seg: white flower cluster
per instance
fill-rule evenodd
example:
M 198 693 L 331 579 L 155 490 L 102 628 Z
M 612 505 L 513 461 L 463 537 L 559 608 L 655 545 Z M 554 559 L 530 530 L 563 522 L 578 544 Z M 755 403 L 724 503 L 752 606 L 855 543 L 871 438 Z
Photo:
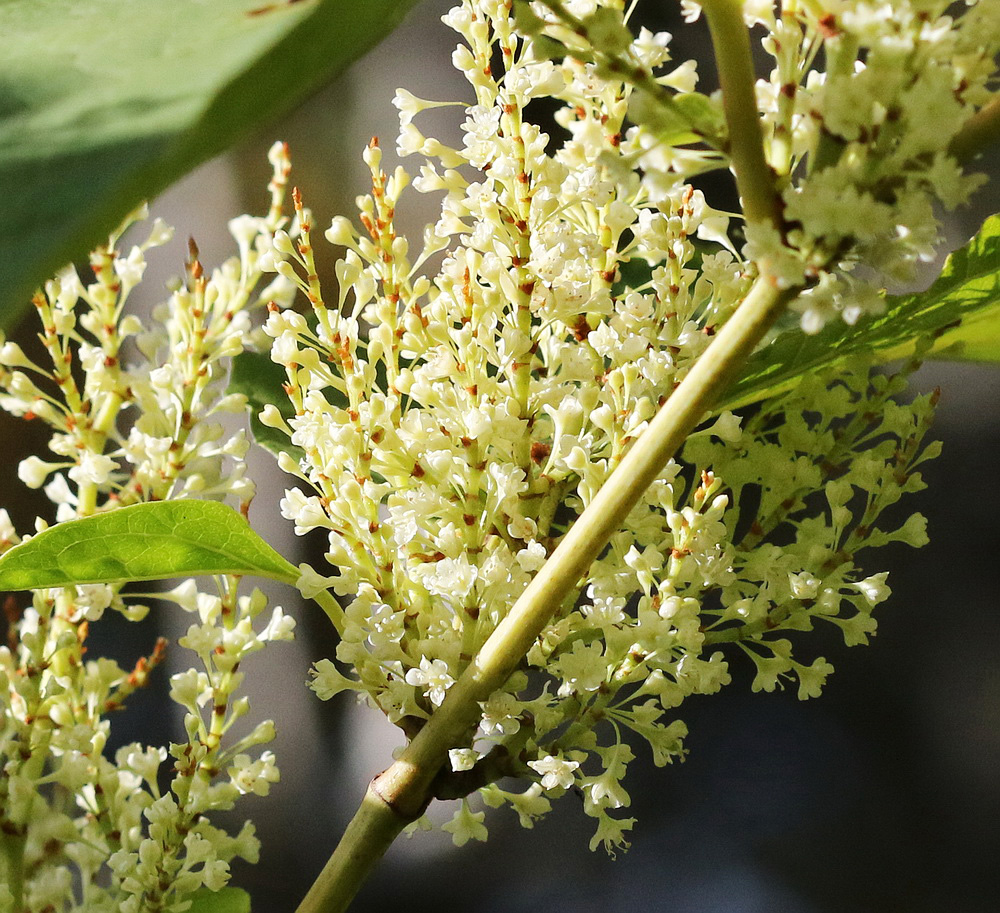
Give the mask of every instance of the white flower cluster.
M 410 179 L 401 167 L 386 177 L 376 141 L 366 151 L 374 192 L 359 200 L 364 234 L 337 217 L 325 236 L 348 250 L 337 266 L 338 296 L 328 304 L 316 278 L 309 213 L 299 206 L 299 236 L 275 235 L 275 268 L 309 297 L 313 319 L 273 307 L 266 325 L 273 360 L 284 366 L 295 416 L 287 421 L 272 407 L 261 418 L 291 439 L 280 463 L 306 487 L 288 492 L 281 509 L 299 533 L 323 529 L 338 576 L 326 580 L 346 603 L 337 660 L 317 663 L 313 687 L 324 700 L 345 689 L 358 691 L 410 735 L 421 727 L 572 523 L 748 290 L 753 265 L 742 261 L 727 237 L 727 220 L 677 173 L 648 181 L 644 131 L 625 127 L 632 87 L 584 59 L 541 60 L 518 32 L 509 1 L 466 0 L 444 18 L 464 39 L 452 57 L 476 94 L 466 113 L 462 149 L 420 134 L 413 117 L 430 104 L 401 91 L 399 153 L 424 158 L 415 188 L 443 195 L 440 218 L 426 229 L 419 255 L 394 228 L 395 207 Z M 730 679 L 727 660 L 711 645 L 738 641 L 759 666 L 758 689 L 794 677 L 803 698 L 817 693 L 830 667 L 823 659 L 800 664 L 777 631 L 806 629 L 815 617 L 841 625 L 850 644 L 872 632 L 871 608 L 888 594 L 883 575 L 861 579 L 852 557 L 860 549 L 895 537 L 919 545 L 924 535 L 919 517 L 891 535 L 873 525 L 881 510 L 921 484 L 914 468 L 931 406 L 896 407 L 887 399 L 900 385 L 859 371 L 831 386 L 817 379 L 745 420 L 724 413 L 689 440 L 682 459 L 667 466 L 503 688 L 482 705 L 480 724 L 453 750 L 438 795 L 459 798 L 479 787 L 488 805 L 511 804 L 526 827 L 549 808 L 549 798 L 576 787 L 598 825 L 593 845 L 620 846 L 632 821 L 609 814 L 630 804 L 621 780 L 633 755 L 623 738 L 627 729 L 647 740 L 659 765 L 680 755 L 685 726 L 670 713 L 690 694 L 714 692 Z M 668 61 L 668 36 L 642 33 L 619 50 L 653 69 Z M 551 138 L 529 120 L 525 109 L 538 97 L 558 98 L 566 139 Z M 458 842 L 485 836 L 483 817 L 464 801 L 448 828 Z M 522 794 L 501 789 L 496 781 L 511 775 L 534 781 Z M 692 68 L 682 65 L 663 79 L 688 80 Z
M 111 714 L 145 683 L 167 647 L 163 640 L 129 672 L 108 659 L 85 656 L 88 630 L 110 607 L 135 620 L 148 612 L 142 594 L 123 596 L 119 586 L 100 584 L 34 591 L 31 607 L 19 613 L 13 596 L 9 601 L 10 643 L 0 648 L 0 829 L 9 884 L 0 887 L 0 909 L 135 912 L 186 908 L 194 891 L 224 886 L 233 857 L 256 860 L 259 846 L 249 823 L 234 837 L 209 823 L 209 813 L 231 808 L 242 794 L 264 795 L 278 776 L 272 753 L 255 749 L 273 738 L 274 725 L 268 720 L 240 739 L 226 738 L 231 726 L 249 710 L 246 698 L 237 696 L 243 660 L 271 641 L 291 639 L 293 622 L 277 608 L 265 619 L 266 598 L 258 591 L 238 597 L 238 579 L 225 577 L 209 594 L 186 582 L 164 596 L 199 617 L 179 643 L 194 652 L 198 666 L 171 678 L 171 697 L 185 709 L 185 741 L 165 747 L 125 746 L 111 760 L 105 753 Z M 61 521 L 154 499 L 205 496 L 247 504 L 254 490 L 244 475 L 245 434 L 226 432 L 217 418 L 244 409 L 243 399 L 225 395 L 226 365 L 250 336 L 249 310 L 289 294 L 283 279 L 257 292 L 273 233 L 283 222 L 281 210 L 288 169 L 287 151 L 279 144 L 273 148 L 272 208 L 267 218 L 239 218 L 230 224 L 241 253 L 210 276 L 204 275 L 193 248 L 186 280 L 156 312 L 157 326 L 148 332 L 125 308 L 131 291 L 143 276 L 146 251 L 170 239 L 170 230 L 157 220 L 145 242 L 124 255 L 116 249 L 120 231 L 91 256 L 94 281 L 85 288 L 72 268 L 64 271 L 35 297 L 45 352 L 33 359 L 11 341 L 0 346 L 0 406 L 17 415 L 43 421 L 52 428 L 53 462 L 31 457 L 21 463 L 18 476 L 31 487 L 43 487 Z M 5 511 L 0 511 L 0 550 L 5 551 L 20 541 Z M 132 365 L 124 364 L 122 354 L 129 340 L 143 357 Z
M 932 260 L 940 239 L 935 204 L 950 210 L 965 202 L 985 177 L 966 174 L 950 149 L 955 136 L 972 115 L 993 97 L 997 55 L 1000 50 L 1000 5 L 990 0 L 892 0 L 827 0 L 805 3 L 758 0 L 741 4 L 747 26 L 763 26 L 762 48 L 773 60 L 773 69 L 756 85 L 767 162 L 777 179 L 781 209 L 777 226 L 764 222 L 746 225 L 746 264 L 766 262 L 776 281 L 787 286 L 808 286 L 795 304 L 806 332 L 816 332 L 835 315 L 852 324 L 863 314 L 882 310 L 881 285 L 912 281 L 916 264 Z M 625 141 L 639 149 L 646 182 L 659 183 L 725 163 L 725 157 L 676 145 L 691 140 L 669 119 L 669 111 L 689 114 L 711 147 L 726 149 L 726 141 L 709 128 L 722 121 L 707 114 L 720 99 L 698 96 L 672 78 L 649 79 L 651 41 L 636 41 L 629 55 L 622 46 L 622 3 L 544 1 L 526 5 L 539 13 L 529 19 L 534 35 L 559 40 L 552 53 L 571 51 L 596 61 L 600 72 L 625 74 L 641 90 L 629 112 L 640 126 Z M 684 0 L 689 22 L 702 12 L 696 0 Z

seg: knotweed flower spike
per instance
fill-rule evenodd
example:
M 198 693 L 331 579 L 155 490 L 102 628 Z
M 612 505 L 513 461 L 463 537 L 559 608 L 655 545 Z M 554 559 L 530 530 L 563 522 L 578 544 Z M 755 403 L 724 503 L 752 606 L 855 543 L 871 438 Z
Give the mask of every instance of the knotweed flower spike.
M 272 752 L 257 749 L 274 737 L 274 723 L 265 720 L 237 739 L 227 733 L 250 709 L 239 693 L 243 660 L 269 642 L 290 639 L 295 622 L 278 608 L 265 616 L 266 598 L 258 589 L 241 596 L 234 576 L 202 592 L 191 579 L 167 593 L 123 594 L 117 585 L 100 584 L 34 591 L 31 605 L 19 617 L 13 597 L 8 601 L 9 645 L 0 648 L 0 693 L 4 711 L 0 742 L 0 821 L 7 883 L 0 885 L 0 910 L 136 912 L 185 909 L 197 889 L 219 890 L 229 879 L 229 862 L 237 856 L 255 862 L 260 848 L 250 821 L 232 836 L 210 822 L 210 813 L 231 808 L 244 793 L 266 794 L 279 775 Z M 53 462 L 28 457 L 18 471 L 26 485 L 43 488 L 61 521 L 134 503 L 168 498 L 209 497 L 245 506 L 254 493 L 243 462 L 249 443 L 244 432 L 224 431 L 220 418 L 243 409 L 242 398 L 225 394 L 229 362 L 251 331 L 250 313 L 270 300 L 289 301 L 289 287 L 280 279 L 257 291 L 273 233 L 279 226 L 289 161 L 281 144 L 273 148 L 272 208 L 267 218 L 238 218 L 229 224 L 241 252 L 210 276 L 204 274 L 193 244 L 185 283 L 177 286 L 148 329 L 124 309 L 131 291 L 142 278 L 147 251 L 169 240 L 171 231 L 157 220 L 144 241 L 126 253 L 115 248 L 125 228 L 146 216 L 138 212 L 91 257 L 94 281 L 85 288 L 71 267 L 35 297 L 47 364 L 35 362 L 11 341 L 0 348 L 0 404 L 10 413 L 43 421 L 52 428 Z M 185 738 L 169 747 L 132 744 L 106 755 L 111 713 L 122 708 L 162 660 L 167 644 L 162 638 L 128 671 L 107 658 L 86 658 L 88 630 L 110 607 L 135 621 L 145 615 L 153 595 L 197 617 L 178 644 L 193 652 L 192 668 L 171 677 L 170 696 L 183 711 Z M 2 551 L 20 541 L 5 511 L 0 511 Z M 129 341 L 142 357 L 131 366 L 121 358 Z
M 246 402 L 225 388 L 229 363 L 248 346 L 282 366 L 290 409 L 267 405 L 259 419 L 287 439 L 278 464 L 296 479 L 280 506 L 297 533 L 324 532 L 327 566 L 301 566 L 300 591 L 324 603 L 341 636 L 335 655 L 316 663 L 310 686 L 324 700 L 346 690 L 385 714 L 414 745 L 448 712 L 479 652 L 618 466 L 641 446 L 651 422 L 720 333 L 725 337 L 761 287 L 790 298 L 806 333 L 880 311 L 885 284 L 907 280 L 938 245 L 936 207 L 955 208 L 981 183 L 955 159 L 960 129 L 994 97 L 1000 6 L 992 0 L 753 0 L 681 0 L 688 21 L 738 8 L 774 64 L 740 112 L 722 94 L 698 94 L 695 63 L 674 60 L 672 36 L 629 27 L 633 4 L 610 0 L 463 0 L 443 20 L 460 38 L 451 60 L 469 83 L 460 147 L 423 134 L 421 112 L 440 105 L 400 89 L 397 155 L 416 162 L 410 171 L 387 165 L 377 140 L 364 151 L 373 190 L 358 200 L 359 224 L 338 216 L 324 235 L 339 251 L 334 282 L 318 278 L 313 218 L 295 190 L 292 219 L 283 214 L 288 149 L 275 145 L 269 214 L 230 222 L 238 254 L 209 275 L 192 244 L 186 273 L 148 325 L 125 310 L 149 252 L 170 237 L 160 222 L 126 254 L 119 232 L 93 254 L 89 286 L 68 268 L 38 292 L 39 354 L 0 343 L 0 407 L 51 426 L 50 456 L 24 459 L 19 478 L 48 495 L 59 523 L 152 500 L 220 499 L 245 512 L 254 490 L 245 470 L 248 439 L 219 422 Z M 919 466 L 939 449 L 925 442 L 936 396 L 898 402 L 928 343 L 920 342 L 893 375 L 857 356 L 734 413 L 723 401 L 688 437 L 564 597 L 509 678 L 483 700 L 431 785 L 433 797 L 460 801 L 446 829 L 458 844 L 487 837 L 486 806 L 509 806 L 527 828 L 572 790 L 596 825 L 591 847 L 617 851 L 633 826 L 626 770 L 639 751 L 662 765 L 684 756 L 683 701 L 730 684 L 730 662 L 755 668 L 754 691 L 793 685 L 802 699 L 818 695 L 832 666 L 798 635 L 820 622 L 840 627 L 847 645 L 867 643 L 890 587 L 863 552 L 890 542 L 925 543 L 925 520 L 889 509 L 923 486 Z M 181 641 L 193 665 L 171 678 L 170 696 L 183 710 L 185 739 L 168 747 L 129 745 L 107 758 L 109 718 L 164 658 L 160 641 L 131 670 L 85 655 L 89 629 L 109 608 L 138 619 L 152 596 L 107 583 L 38 590 L 23 613 L 10 601 L 10 643 L 0 649 L 0 865 L 0 910 L 177 911 L 228 882 L 230 860 L 259 852 L 251 824 L 231 837 L 209 818 L 247 794 L 265 795 L 278 777 L 268 720 L 238 739 L 229 730 L 250 708 L 239 694 L 244 659 L 271 641 L 291 639 L 294 621 L 232 576 L 199 587 L 189 580 L 160 595 L 196 617 Z M 440 214 L 415 244 L 396 231 L 396 213 L 410 187 L 440 200 Z M 733 169 L 745 212 L 721 212 L 691 182 L 702 172 Z M 0 511 L 0 553 L 22 540 Z M 540 99 L 558 102 L 554 124 L 533 121 Z M 727 47 L 716 42 L 722 84 L 727 85 Z
M 275 236 L 275 268 L 311 301 L 312 318 L 272 306 L 266 326 L 273 360 L 285 367 L 295 417 L 286 422 L 269 409 L 263 419 L 286 432 L 299 455 L 281 462 L 307 489 L 289 491 L 281 508 L 299 532 L 324 529 L 346 616 L 336 657 L 316 664 L 312 686 L 322 698 L 353 689 L 411 736 L 421 728 L 567 530 L 747 293 L 765 259 L 777 283 L 806 287 L 797 304 L 808 332 L 839 315 L 849 322 L 879 308 L 882 277 L 904 278 L 937 242 L 934 199 L 954 207 L 977 185 L 947 153 L 952 136 L 987 95 L 1000 21 L 990 4 L 975 4 L 953 21 L 942 2 L 883 4 L 747 4 L 748 24 L 764 24 L 775 69 L 758 87 L 769 164 L 781 186 L 777 218 L 742 231 L 687 182 L 693 175 L 728 163 L 720 101 L 695 94 L 695 65 L 672 62 L 669 34 L 630 33 L 622 2 L 511 3 L 467 0 L 443 18 L 462 40 L 451 58 L 471 86 L 460 149 L 420 133 L 420 111 L 430 104 L 400 91 L 398 155 L 421 159 L 412 187 L 441 197 L 441 214 L 416 247 L 396 231 L 395 214 L 411 176 L 399 166 L 387 174 L 376 140 L 365 151 L 374 189 L 359 202 L 361 232 L 338 216 L 325 237 L 346 251 L 336 267 L 338 290 L 329 301 L 315 278 L 312 217 L 297 200 L 299 237 Z M 864 643 L 876 627 L 871 611 L 890 594 L 883 574 L 868 575 L 856 562 L 859 551 L 897 539 L 919 547 L 927 538 L 919 514 L 900 524 L 878 518 L 903 495 L 923 487 L 917 466 L 937 449 L 921 447 L 934 404 L 929 396 L 894 405 L 914 362 L 889 379 L 857 361 L 835 376 L 820 376 L 740 417 L 725 411 L 706 422 L 662 473 L 563 604 L 506 685 L 482 704 L 480 721 L 450 753 L 451 771 L 439 778 L 438 795 L 459 796 L 478 787 L 487 805 L 510 804 L 528 827 L 562 793 L 577 788 L 597 826 L 592 846 L 621 847 L 633 822 L 618 811 L 631 803 L 622 781 L 639 737 L 661 765 L 681 756 L 685 728 L 675 711 L 687 696 L 715 691 L 730 681 L 728 662 L 741 651 L 756 664 L 755 691 L 795 681 L 801 698 L 817 695 L 832 667 L 785 636 L 821 620 L 841 627 L 848 644 Z M 482 816 L 463 803 L 448 828 L 458 842 L 487 835 Z M 542 97 L 558 99 L 560 135 L 548 135 L 529 118 L 532 102 Z M 686 143 L 701 136 L 710 148 L 695 152 L 664 139 L 665 124 L 678 110 L 688 116 Z M 499 787 L 505 776 L 529 782 L 525 793 Z M 827 70 L 811 69 L 823 49 Z

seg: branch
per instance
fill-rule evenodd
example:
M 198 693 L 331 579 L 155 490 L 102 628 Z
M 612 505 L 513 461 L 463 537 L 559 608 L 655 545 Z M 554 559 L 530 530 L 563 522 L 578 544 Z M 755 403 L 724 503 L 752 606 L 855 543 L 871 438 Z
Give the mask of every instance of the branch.
M 728 152 L 742 202 L 744 215 L 748 223 L 770 222 L 777 229 L 782 225 L 781 202 L 775 188 L 775 175 L 766 161 L 759 109 L 755 92 L 755 77 L 748 30 L 742 18 L 742 0 L 702 0 L 702 6 L 708 22 L 723 96 L 723 105 L 728 128 Z

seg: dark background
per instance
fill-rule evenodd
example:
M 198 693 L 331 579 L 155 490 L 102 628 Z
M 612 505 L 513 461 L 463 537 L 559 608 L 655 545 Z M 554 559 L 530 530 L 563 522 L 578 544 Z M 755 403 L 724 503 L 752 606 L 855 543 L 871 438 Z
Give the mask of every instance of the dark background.
M 946 442 L 942 457 L 923 468 L 930 488 L 907 502 L 928 516 L 931 545 L 919 551 L 896 545 L 873 554 L 868 571 L 889 570 L 893 596 L 878 612 L 879 632 L 871 646 L 846 649 L 833 628 L 803 636 L 804 649 L 827 657 L 837 669 L 820 699 L 799 703 L 793 691 L 751 695 L 752 672 L 733 654 L 734 683 L 718 695 L 686 701 L 680 714 L 690 728 L 688 761 L 657 771 L 640 744 L 627 783 L 637 821 L 630 851 L 613 860 L 587 849 L 593 824 L 569 795 L 532 831 L 521 830 L 510 810 L 487 810 L 490 842 L 454 850 L 440 831 L 398 842 L 356 903 L 356 911 L 387 909 L 572 913 L 626 909 L 688 913 L 993 913 L 1000 905 L 1000 615 L 998 608 L 1000 373 L 986 367 L 935 364 L 920 370 L 914 385 L 921 390 L 943 387 L 935 433 Z M 262 207 L 267 147 L 276 136 L 291 142 L 295 178 L 322 227 L 336 211 L 351 214 L 353 195 L 366 191 L 360 151 L 372 132 L 380 133 L 389 164 L 396 121 L 390 93 L 399 84 L 428 99 L 466 99 L 465 85 L 448 64 L 453 34 L 435 19 L 451 4 L 435 0 L 420 7 L 404 28 L 296 114 L 191 176 L 151 208 L 178 227 L 179 244 L 151 265 L 145 287 L 155 296 L 165 277 L 179 272 L 187 234 L 195 234 L 207 263 L 230 253 L 223 222 L 238 211 Z M 238 867 L 236 881 L 251 890 L 256 913 L 292 911 L 325 860 L 373 774 L 389 763 L 396 732 L 343 696 L 323 705 L 302 687 L 309 664 L 333 650 L 319 611 L 289 604 L 289 591 L 273 591 L 300 620 L 296 646 L 278 645 L 246 669 L 255 692 L 253 717 L 276 717 L 282 779 L 268 800 L 249 798 L 233 817 L 254 817 L 264 846 L 260 865 Z M 3 414 L 4 501 L 22 532 L 47 504 L 24 500 L 14 472 L 18 459 L 44 447 L 45 434 Z M 165 721 L 180 735 L 163 687 L 170 670 L 187 667 L 184 651 L 176 647 L 160 687 L 137 695 L 131 712 L 115 720 L 116 742 L 161 740 Z M 94 626 L 92 656 L 107 650 L 129 666 L 165 626 L 178 636 L 189 622 L 162 614 L 139 626 L 111 623 Z M 253 510 L 269 541 L 287 552 L 296 546 L 269 509 L 286 483 L 264 458 L 262 490 Z M 987 187 L 949 229 L 958 245 L 998 206 L 996 187 Z M 651 25 L 674 32 L 677 61 L 704 53 L 702 28 L 662 21 Z M 443 108 L 419 122 L 424 133 L 455 137 L 461 109 Z M 717 206 L 731 190 L 722 182 L 705 188 Z M 433 216 L 425 209 L 403 218 L 412 230 Z M 644 4 L 662 14 L 675 4 Z M 711 66 L 701 65 L 705 85 L 711 85 Z M 997 175 L 996 157 L 985 165 Z

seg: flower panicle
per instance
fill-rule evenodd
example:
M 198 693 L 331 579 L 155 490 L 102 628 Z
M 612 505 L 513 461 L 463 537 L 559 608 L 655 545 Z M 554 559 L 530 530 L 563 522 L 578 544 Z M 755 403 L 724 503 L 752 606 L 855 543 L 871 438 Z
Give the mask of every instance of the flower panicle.
M 748 229 L 744 249 L 732 240 L 729 215 L 713 209 L 688 179 L 726 161 L 720 146 L 698 151 L 698 137 L 665 141 L 646 115 L 663 92 L 706 124 L 715 123 L 713 99 L 693 100 L 695 69 L 685 63 L 667 71 L 669 36 L 628 32 L 619 3 L 516 4 L 466 0 L 443 18 L 461 39 L 452 61 L 471 86 L 460 145 L 448 146 L 420 131 L 421 113 L 433 104 L 400 92 L 398 155 L 422 160 L 415 177 L 384 167 L 385 153 L 375 141 L 365 151 L 373 192 L 359 199 L 359 230 L 343 217 L 334 218 L 325 238 L 344 251 L 336 266 L 338 307 L 319 307 L 310 263 L 285 244 L 275 267 L 314 303 L 313 318 L 273 310 L 265 326 L 273 361 L 284 367 L 295 414 L 284 427 L 302 457 L 283 461 L 307 488 L 288 491 L 280 509 L 300 533 L 323 529 L 336 577 L 314 576 L 347 601 L 337 655 L 316 665 L 312 687 L 322 699 L 353 690 L 412 735 L 430 716 L 547 557 L 747 293 L 757 274 L 758 236 Z M 530 650 L 521 669 L 483 705 L 478 727 L 452 749 L 439 792 L 450 799 L 477 787 L 487 805 L 510 804 L 529 825 L 566 789 L 584 789 L 586 813 L 598 820 L 595 845 L 620 846 L 632 821 L 614 813 L 627 805 L 628 732 L 647 742 L 658 765 L 683 757 L 685 727 L 673 714 L 686 697 L 730 684 L 730 662 L 746 656 L 757 666 L 756 691 L 795 682 L 802 698 L 816 695 L 832 668 L 823 658 L 799 659 L 784 634 L 824 621 L 841 627 L 847 644 L 865 643 L 876 627 L 870 611 L 889 594 L 884 576 L 861 572 L 855 554 L 893 539 L 922 545 L 923 519 L 879 528 L 879 518 L 902 494 L 917 490 L 930 404 L 893 405 L 904 378 L 882 381 L 862 362 L 809 379 L 746 418 L 723 412 L 692 435 L 678 460 L 671 461 Z M 871 251 L 906 236 L 897 223 L 844 229 L 803 213 L 768 240 L 789 263 L 788 282 L 809 285 L 804 321 L 826 294 L 834 312 L 849 281 L 855 318 L 866 308 L 865 284 L 850 275 L 850 256 L 883 268 Z M 409 184 L 416 192 L 440 196 L 440 216 L 425 229 L 420 252 L 396 231 L 395 213 Z M 801 38 L 776 54 L 781 73 L 807 85 L 822 26 L 790 17 Z M 769 162 L 821 155 L 814 141 L 780 150 L 778 119 L 766 111 Z M 541 96 L 559 100 L 561 137 L 548 136 L 528 115 L 530 103 Z M 458 842 L 485 837 L 484 819 L 464 802 L 447 828 Z M 831 177 L 815 163 L 786 185 L 784 209 Z M 939 191 L 921 166 L 905 154 L 894 161 L 908 174 L 914 201 Z M 494 785 L 504 775 L 529 781 L 527 793 L 507 793 Z M 859 165 L 844 199 L 882 193 L 861 182 Z M 909 61 L 915 73 L 939 51 Z

